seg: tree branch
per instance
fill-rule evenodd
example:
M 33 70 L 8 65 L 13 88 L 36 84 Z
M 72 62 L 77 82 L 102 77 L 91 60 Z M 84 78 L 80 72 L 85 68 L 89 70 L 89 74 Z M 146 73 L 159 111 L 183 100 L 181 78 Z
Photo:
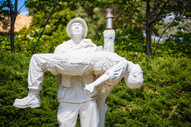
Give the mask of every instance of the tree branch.
M 170 0 L 167 0 L 163 5 L 160 11 L 156 17 L 155 16 L 154 20 L 153 20 L 148 24 L 153 24 L 155 21 L 156 23 L 156 21 L 162 13 L 165 8 L 165 7 Z
M 171 22 L 167 23 L 167 24 L 163 26 L 158 29 L 157 29 L 156 33 L 158 33 L 159 29 L 161 29 L 165 28 L 170 24 L 172 23 Z M 156 35 L 154 38 L 154 44 L 155 44 L 156 39 Z M 153 45 L 152 48 L 154 49 L 155 46 L 156 48 L 157 43 L 156 45 Z M 157 42 L 158 44 L 158 41 Z
M 174 21 L 176 19 L 174 18 L 172 22 L 170 24 L 168 23 L 169 24 L 162 33 L 159 38 L 157 44 L 156 43 L 155 49 L 153 53 L 154 57 L 155 56 L 156 50 L 161 38 L 162 38 L 163 35 L 166 31 L 171 25 Z
M 11 15 L 12 13 L 13 9 L 12 11 L 11 1 L 9 0 L 7 0 L 9 5 Z
M 31 55 L 32 55 L 37 45 L 37 44 L 40 39 L 42 35 L 45 30 L 46 26 L 47 25 L 50 18 L 55 7 L 57 2 L 58 1 L 54 0 L 54 4 L 49 16 L 48 16 L 43 29 L 38 38 L 35 44 L 31 53 Z
M 21 9 L 25 4 L 25 3 L 19 8 L 18 13 Z

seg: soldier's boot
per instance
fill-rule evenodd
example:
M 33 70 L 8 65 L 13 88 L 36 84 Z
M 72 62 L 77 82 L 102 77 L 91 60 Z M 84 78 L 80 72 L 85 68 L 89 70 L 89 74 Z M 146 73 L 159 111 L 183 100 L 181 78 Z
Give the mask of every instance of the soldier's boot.
M 29 90 L 28 96 L 22 99 L 15 99 L 15 101 L 13 105 L 14 106 L 18 108 L 25 108 L 29 107 L 34 108 L 40 107 L 40 103 L 41 103 L 39 95 L 40 91 L 38 90 Z

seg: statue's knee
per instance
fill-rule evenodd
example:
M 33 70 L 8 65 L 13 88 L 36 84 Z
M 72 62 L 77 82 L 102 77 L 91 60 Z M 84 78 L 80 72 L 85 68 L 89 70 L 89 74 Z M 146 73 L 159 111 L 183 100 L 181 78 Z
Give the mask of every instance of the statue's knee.
M 31 59 L 39 60 L 38 59 L 40 58 L 40 54 L 34 54 Z
M 40 55 L 38 54 L 32 54 L 34 55 L 31 57 L 36 58 Z

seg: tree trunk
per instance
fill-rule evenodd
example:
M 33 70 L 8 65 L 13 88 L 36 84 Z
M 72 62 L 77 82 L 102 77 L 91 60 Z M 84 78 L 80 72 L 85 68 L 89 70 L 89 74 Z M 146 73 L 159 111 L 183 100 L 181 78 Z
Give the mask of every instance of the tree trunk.
M 14 44 L 14 16 L 11 15 L 11 27 L 10 31 L 11 43 L 11 52 L 14 53 L 15 53 Z
M 152 24 L 150 23 L 151 21 L 150 4 L 150 0 L 147 0 L 146 5 L 146 53 L 149 58 L 151 55 L 152 60 L 153 58 L 152 50 L 151 46 L 151 42 L 152 28 Z
M 14 9 L 14 11 L 11 4 L 11 0 L 7 0 L 9 5 L 10 10 L 11 22 L 10 36 L 11 38 L 11 52 L 14 53 L 15 53 L 14 42 L 14 27 L 17 14 L 17 8 L 18 0 L 15 0 Z

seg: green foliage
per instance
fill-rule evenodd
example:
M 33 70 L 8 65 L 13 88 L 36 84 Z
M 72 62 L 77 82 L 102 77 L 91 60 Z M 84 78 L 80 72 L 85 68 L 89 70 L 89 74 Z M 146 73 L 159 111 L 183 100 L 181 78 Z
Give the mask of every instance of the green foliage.
M 56 77 L 49 73 L 46 73 L 43 85 L 43 89 L 40 95 L 42 103 L 40 108 L 33 109 L 29 108 L 25 109 L 19 109 L 13 106 L 12 105 L 15 99 L 17 98 L 21 98 L 25 97 L 28 93 L 27 85 L 29 84 L 27 82 L 28 68 L 30 57 L 26 55 L 22 54 L 17 54 L 13 55 L 8 53 L 0 52 L 0 60 L 1 58 L 0 65 L 0 110 L 0 126 L 5 127 L 9 127 L 13 126 L 17 127 L 36 126 L 40 126 L 49 127 L 58 126 L 57 119 L 57 115 L 56 117 L 58 104 L 56 97 L 57 90 L 58 86 L 58 82 Z
M 146 51 L 146 47 L 145 49 L 146 44 L 145 43 L 143 34 L 139 32 L 140 31 L 136 29 L 131 27 L 132 28 L 126 27 L 120 27 L 116 29 L 116 34 L 115 49 L 117 52 L 120 51 L 129 51 L 144 52 Z
M 147 126 L 191 126 L 191 121 L 190 123 L 191 115 L 191 108 L 190 104 L 191 98 L 191 60 L 186 58 L 170 58 L 172 57 L 164 58 L 159 57 L 152 61 L 147 58 L 143 60 L 139 63 L 143 69 L 144 75 L 144 84 L 138 89 L 130 89 L 126 87 L 124 81 L 120 82 L 112 91 L 107 99 L 107 104 L 109 108 L 106 114 L 106 126 L 111 127 L 123 127 L 130 126 L 128 127 Z
M 0 46 L 0 51 L 10 51 L 11 50 L 10 43 L 10 38 L 3 36 L 0 35 L 0 43 L 1 41 Z
M 44 52 L 54 52 L 55 47 L 59 44 L 60 44 L 64 41 L 68 40 L 69 38 L 66 33 L 66 26 L 69 21 L 74 17 L 74 11 L 70 10 L 66 2 L 58 2 L 48 23 L 42 37 L 41 37 L 35 50 L 35 53 Z M 32 24 L 31 25 L 28 29 L 24 28 L 19 32 L 18 32 L 16 37 L 15 38 L 15 46 L 16 52 L 19 52 L 26 53 L 30 54 L 45 24 L 47 16 L 49 15 L 50 11 L 49 11 L 53 5 L 53 3 L 45 1 L 36 7 L 36 1 L 34 0 L 29 0 L 31 1 L 27 1 L 27 5 L 29 8 L 31 14 L 33 14 Z M 39 6 L 43 3 L 45 5 L 41 6 Z
M 84 19 L 87 23 L 88 27 L 88 38 L 92 38 L 94 40 L 99 40 L 98 32 L 103 32 L 105 26 L 105 22 L 102 21 L 105 21 L 104 16 L 104 9 L 100 7 L 95 5 L 94 3 L 86 2 L 82 3 L 78 2 L 79 3 L 74 4 L 76 9 L 76 13 L 75 15 L 76 17 L 80 17 Z
M 99 41 L 102 40 L 102 34 L 103 32 L 106 28 L 105 24 L 106 22 L 105 17 L 105 13 L 104 13 L 106 8 L 113 8 L 114 10 L 113 26 L 116 31 L 119 31 L 118 36 L 124 36 L 123 32 L 124 30 L 126 34 L 127 32 L 127 27 L 129 28 L 136 29 L 136 31 L 139 31 L 139 34 L 143 34 L 142 31 L 144 26 L 139 22 L 143 22 L 143 15 L 144 13 L 142 3 L 141 1 L 132 0 L 124 1 L 125 0 L 121 1 L 112 0 L 108 1 L 107 0 L 103 0 L 93 1 L 90 0 L 86 1 L 81 1 L 77 3 L 71 2 L 72 9 L 76 10 L 76 12 L 75 16 L 80 17 L 81 17 L 87 22 L 89 30 L 88 35 L 89 38 Z
M 191 33 L 187 33 L 180 31 L 179 31 L 175 34 L 171 34 L 167 40 L 166 39 L 165 45 L 168 47 L 169 51 L 168 49 L 169 54 L 170 54 L 177 57 L 184 56 L 184 57 L 186 56 L 191 58 L 191 49 L 190 51 L 191 45 Z

